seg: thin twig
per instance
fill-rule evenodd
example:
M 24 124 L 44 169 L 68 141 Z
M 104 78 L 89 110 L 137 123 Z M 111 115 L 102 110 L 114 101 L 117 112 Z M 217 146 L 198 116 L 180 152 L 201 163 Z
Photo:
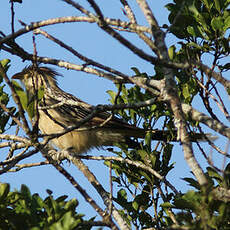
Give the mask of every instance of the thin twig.
M 92 199 L 79 183 L 77 183 L 77 182 L 64 168 L 58 164 L 54 162 L 50 159 L 47 160 L 54 166 L 71 184 L 75 187 L 73 188 L 77 189 L 84 198 L 96 211 L 103 219 L 107 224 L 110 223 L 110 227 L 111 225 L 112 229 L 114 229 L 118 230 L 118 229 L 115 224 L 111 219 L 110 222 L 108 222 L 110 218 L 108 219 L 109 216 L 108 215 L 105 211 L 102 210 L 96 202 L 96 201 Z
M 134 161 L 127 159 L 125 159 L 121 157 L 113 157 L 111 156 L 107 157 L 103 156 L 95 157 L 97 156 L 92 156 L 86 155 L 88 156 L 76 156 L 82 159 L 99 160 L 120 161 L 118 162 L 120 162 L 135 166 L 135 167 L 143 169 L 149 172 L 153 175 L 155 176 L 166 184 L 175 194 L 179 194 L 179 193 L 173 185 L 164 177 L 160 175 L 160 174 L 150 167 L 143 164 L 144 163 Z
M 35 34 L 40 34 L 51 40 L 59 45 L 69 51 L 80 59 L 87 63 L 85 64 L 88 65 L 92 65 L 107 71 L 113 74 L 115 74 L 119 76 L 127 76 L 125 75 L 119 71 L 112 68 L 99 63 L 81 54 L 71 47 L 65 44 L 65 43 L 58 39 L 53 36 L 52 36 L 45 31 L 44 31 L 40 29 L 36 29 L 35 32 Z
M 9 1 L 11 2 L 11 31 L 13 35 L 14 33 L 14 18 L 15 14 L 14 9 L 14 1 L 13 0 Z
M 82 22 L 94 23 L 97 22 L 94 17 L 76 16 L 71 16 L 67 17 L 61 17 L 49 19 L 41 21 L 33 22 L 30 24 L 19 30 L 0 39 L 0 45 L 1 45 L 7 41 L 18 37 L 35 29 L 46 26 L 63 23 Z M 106 22 L 111 25 L 121 27 L 125 29 L 128 28 L 132 31 L 136 32 L 137 31 L 151 33 L 151 32 L 148 27 L 138 25 L 121 21 L 122 20 L 116 20 L 108 18 L 105 18 Z
M 43 161 L 41 162 L 34 163 L 20 164 L 16 164 L 15 167 L 17 168 L 13 169 L 11 169 L 7 172 L 17 172 L 23 169 L 28 168 L 40 166 L 51 164 L 47 161 Z

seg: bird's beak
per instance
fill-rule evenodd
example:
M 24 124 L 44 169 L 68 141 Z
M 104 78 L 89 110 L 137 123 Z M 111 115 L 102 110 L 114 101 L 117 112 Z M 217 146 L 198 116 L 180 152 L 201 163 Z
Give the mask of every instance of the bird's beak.
M 16 73 L 18 74 L 13 75 L 11 79 L 17 79 L 21 80 L 22 79 L 22 75 L 20 73 Z

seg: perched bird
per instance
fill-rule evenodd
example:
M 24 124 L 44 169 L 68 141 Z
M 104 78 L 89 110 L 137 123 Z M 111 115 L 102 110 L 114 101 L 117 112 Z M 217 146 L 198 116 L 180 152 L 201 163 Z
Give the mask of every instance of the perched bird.
M 38 113 L 38 127 L 43 134 L 53 134 L 61 132 L 70 126 L 74 126 L 83 119 L 92 113 L 95 107 L 90 105 L 70 94 L 65 92 L 58 86 L 56 78 L 59 74 L 51 68 L 43 67 L 36 67 L 30 66 L 25 68 L 20 72 L 14 75 L 11 79 L 17 79 L 21 80 L 25 87 L 29 99 L 32 99 L 36 93 L 38 89 L 42 88 L 44 92 L 43 96 L 39 102 Z M 114 116 L 110 119 L 108 119 L 111 114 L 107 112 L 101 112 L 75 130 L 68 132 L 57 138 L 52 139 L 52 143 L 61 150 L 65 150 L 70 151 L 74 154 L 79 154 L 84 153 L 95 147 L 98 148 L 104 146 L 111 146 L 115 143 L 126 143 L 133 145 L 134 141 L 130 139 L 131 137 L 138 138 L 145 138 L 146 130 L 133 126 Z M 159 140 L 166 141 L 168 137 L 169 131 L 151 130 L 153 140 Z M 191 140 L 194 141 L 205 138 L 202 134 L 195 134 L 191 134 Z M 176 141 L 175 137 L 172 141 Z

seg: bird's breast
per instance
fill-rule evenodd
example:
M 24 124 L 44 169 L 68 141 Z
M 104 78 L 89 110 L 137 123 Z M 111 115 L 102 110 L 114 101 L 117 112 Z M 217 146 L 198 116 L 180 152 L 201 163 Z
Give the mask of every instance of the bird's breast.
M 71 150 L 75 154 L 79 154 L 84 153 L 95 147 L 98 148 L 102 146 L 107 146 L 111 145 L 115 142 L 121 142 L 125 140 L 124 135 L 118 132 L 114 132 L 114 130 L 110 130 L 107 128 L 100 128 L 90 129 L 87 127 L 81 127 L 80 130 L 75 130 L 67 133 L 57 138 L 52 139 L 51 141 L 55 146 L 61 150 Z M 48 113 L 41 110 L 39 113 L 39 128 L 43 134 L 57 134 L 63 132 L 64 130 L 63 126 L 67 127 L 70 125 L 74 125 L 74 123 L 68 124 L 68 122 L 65 122 L 65 118 L 60 116 L 58 113 L 56 115 L 55 111 L 49 110 Z

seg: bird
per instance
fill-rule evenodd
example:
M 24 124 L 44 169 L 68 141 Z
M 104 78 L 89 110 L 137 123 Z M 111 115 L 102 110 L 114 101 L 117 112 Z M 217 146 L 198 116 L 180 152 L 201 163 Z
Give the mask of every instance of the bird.
M 57 80 L 57 76 L 61 75 L 58 72 L 51 68 L 43 66 L 35 66 L 31 65 L 26 67 L 20 72 L 13 75 L 11 79 L 17 79 L 21 81 L 25 88 L 29 101 L 33 99 L 38 89 L 42 89 L 44 95 L 39 99 L 38 116 L 38 127 L 42 134 L 49 136 L 50 135 L 63 132 L 70 127 L 76 126 L 80 122 L 88 116 L 94 111 L 95 107 L 87 103 L 71 94 L 66 92 L 59 87 Z M 100 148 L 106 146 L 113 146 L 117 143 L 126 143 L 130 146 L 136 146 L 136 141 L 132 139 L 145 138 L 146 132 L 151 132 L 151 138 L 154 140 L 168 141 L 170 130 L 148 130 L 132 125 L 116 116 L 111 116 L 111 113 L 104 111 L 98 113 L 89 120 L 76 129 L 69 131 L 58 137 L 51 139 L 52 145 L 62 151 L 69 151 L 73 154 L 79 155 L 80 154 L 85 153 L 94 148 Z M 191 139 L 192 141 L 196 141 L 199 139 L 204 139 L 204 135 L 199 133 L 190 133 Z M 175 135 L 170 141 L 178 141 L 176 137 L 176 130 L 174 130 Z

